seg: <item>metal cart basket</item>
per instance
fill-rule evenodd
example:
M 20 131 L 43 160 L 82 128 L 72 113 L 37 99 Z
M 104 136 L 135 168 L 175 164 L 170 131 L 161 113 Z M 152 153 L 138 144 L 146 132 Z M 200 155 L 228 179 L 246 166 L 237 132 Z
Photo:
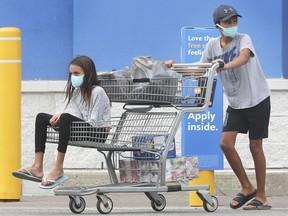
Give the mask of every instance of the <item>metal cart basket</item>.
M 206 90 L 211 87 L 208 76 L 209 72 L 209 68 L 205 67 L 197 68 L 181 64 L 176 64 L 173 69 L 182 75 L 177 77 L 160 76 L 154 77 L 150 79 L 148 78 L 137 79 L 127 78 L 111 78 L 101 79 L 101 86 L 104 87 L 112 102 L 122 102 L 126 104 L 134 104 L 141 105 L 139 104 L 164 105 L 186 106 L 190 107 L 195 106 L 201 106 L 205 104 L 205 100 L 211 95 L 206 94 Z M 208 64 L 201 64 L 204 65 Z
M 103 214 L 111 213 L 114 204 L 107 194 L 113 192 L 144 192 L 151 201 L 151 207 L 156 211 L 162 211 L 166 205 L 166 198 L 159 192 L 190 191 L 195 191 L 202 200 L 204 209 L 209 212 L 215 211 L 218 207 L 218 201 L 216 197 L 209 194 L 209 185 L 202 185 L 190 186 L 180 181 L 166 182 L 166 167 L 167 157 L 183 115 L 188 112 L 202 112 L 211 104 L 211 96 L 215 71 L 219 68 L 219 63 L 214 65 L 208 64 L 174 65 L 174 69 L 183 75 L 181 78 L 173 78 L 146 80 L 132 80 L 106 79 L 101 82 L 112 102 L 125 102 L 124 111 L 120 117 L 112 117 L 110 131 L 104 131 L 94 127 L 92 122 L 76 122 L 72 123 L 69 145 L 96 149 L 104 155 L 110 180 L 110 184 L 91 186 L 60 187 L 54 190 L 55 195 L 65 195 L 70 197 L 69 208 L 74 213 L 80 213 L 84 210 L 86 205 L 83 196 L 96 194 L 98 211 Z M 58 131 L 48 126 L 47 133 L 47 142 L 58 143 Z M 152 109 L 159 106 L 164 107 L 169 106 L 175 107 L 175 112 L 165 112 Z M 129 108 L 130 104 L 134 108 Z

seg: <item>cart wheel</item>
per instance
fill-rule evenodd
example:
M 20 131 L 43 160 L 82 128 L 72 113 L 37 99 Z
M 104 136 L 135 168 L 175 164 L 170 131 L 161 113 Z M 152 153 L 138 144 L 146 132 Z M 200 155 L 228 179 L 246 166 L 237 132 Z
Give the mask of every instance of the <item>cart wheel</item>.
M 82 213 L 84 210 L 86 206 L 86 202 L 85 202 L 84 198 L 80 197 L 79 196 L 80 202 L 81 203 L 77 204 L 75 199 L 70 197 L 69 207 L 72 212 L 76 214 Z
M 213 203 L 211 206 L 208 202 L 204 201 L 203 202 L 203 207 L 205 210 L 205 211 L 209 212 L 213 212 L 217 210 L 218 206 L 218 200 L 215 196 L 211 196 Z
M 151 207 L 154 209 L 152 210 L 158 211 L 162 211 L 166 206 L 166 201 L 165 197 L 161 194 L 159 194 L 160 199 L 160 201 L 161 199 L 160 204 L 153 200 L 151 200 Z
M 105 205 L 102 199 L 98 197 L 97 197 L 98 199 L 96 204 L 97 210 L 100 212 L 98 213 L 104 214 L 108 214 L 112 211 L 113 207 L 113 203 L 111 199 L 108 197 L 106 197 L 107 201 L 107 202 Z

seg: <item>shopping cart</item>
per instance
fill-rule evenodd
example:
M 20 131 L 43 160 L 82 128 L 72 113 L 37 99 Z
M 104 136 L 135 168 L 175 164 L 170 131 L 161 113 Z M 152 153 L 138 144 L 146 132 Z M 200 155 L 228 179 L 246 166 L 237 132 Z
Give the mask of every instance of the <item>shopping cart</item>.
M 211 94 L 206 94 L 206 90 L 211 88 L 211 83 L 213 87 L 213 82 L 209 81 L 208 72 L 208 67 L 212 64 L 201 64 L 202 68 L 198 68 L 199 64 L 174 64 L 172 69 L 182 76 L 159 76 L 151 78 L 147 78 L 135 79 L 123 77 L 124 78 L 116 78 L 112 76 L 110 78 L 102 79 L 101 84 L 105 89 L 110 98 L 111 101 L 116 102 L 121 102 L 126 104 L 145 105 L 149 104 L 154 106 L 161 105 L 159 106 L 169 105 L 167 106 L 188 107 L 203 106 L 210 95 Z
M 83 196 L 96 194 L 97 200 L 96 206 L 98 211 L 103 214 L 109 214 L 113 208 L 113 201 L 106 195 L 109 193 L 142 192 L 150 199 L 152 208 L 156 211 L 162 211 L 166 206 L 166 199 L 160 192 L 191 191 L 196 191 L 197 195 L 203 200 L 203 208 L 208 212 L 214 212 L 218 207 L 218 201 L 216 197 L 209 194 L 209 185 L 198 185 L 190 186 L 182 181 L 166 182 L 166 169 L 167 157 L 183 115 L 189 112 L 203 112 L 211 103 L 211 93 L 213 89 L 215 71 L 223 64 L 218 63 L 213 65 L 209 64 L 175 64 L 172 69 L 183 75 L 178 78 L 156 78 L 151 80 L 103 79 L 101 82 L 112 102 L 124 102 L 124 111 L 120 117 L 112 117 L 110 131 L 103 131 L 93 127 L 93 123 L 79 122 L 72 122 L 69 145 L 74 146 L 97 149 L 104 156 L 110 180 L 110 184 L 91 186 L 82 186 L 60 187 L 54 190 L 55 195 L 70 196 L 69 208 L 74 213 L 80 213 L 84 211 L 86 204 Z M 58 142 L 58 131 L 48 127 L 47 132 L 47 142 Z M 173 111 L 163 112 L 167 107 L 174 107 Z

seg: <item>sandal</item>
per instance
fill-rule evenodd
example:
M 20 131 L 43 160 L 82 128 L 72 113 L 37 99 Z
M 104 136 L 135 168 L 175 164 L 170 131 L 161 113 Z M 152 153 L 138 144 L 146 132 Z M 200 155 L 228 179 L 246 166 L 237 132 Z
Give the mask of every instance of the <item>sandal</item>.
M 233 209 L 237 209 L 241 207 L 250 200 L 254 198 L 256 195 L 256 189 L 254 192 L 248 195 L 245 195 L 241 193 L 238 193 L 232 200 L 236 201 L 237 202 L 239 203 L 236 205 L 232 205 L 230 202 L 230 207 Z
M 244 207 L 242 208 L 245 210 L 268 210 L 272 208 L 273 207 L 269 205 L 265 205 L 260 201 L 256 199 L 254 199 Z
M 23 179 L 24 180 L 28 180 L 36 182 L 42 182 L 42 178 L 34 176 L 28 169 L 23 169 L 21 170 L 20 170 L 12 172 L 12 175 L 17 178 Z

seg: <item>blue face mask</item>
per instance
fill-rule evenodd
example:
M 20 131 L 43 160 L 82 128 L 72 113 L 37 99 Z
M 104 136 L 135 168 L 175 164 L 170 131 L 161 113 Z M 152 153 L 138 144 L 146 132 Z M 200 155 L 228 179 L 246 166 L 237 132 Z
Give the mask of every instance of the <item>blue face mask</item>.
M 218 24 L 215 24 L 223 30 L 223 32 L 224 36 L 232 38 L 234 38 L 237 33 L 238 29 L 238 26 L 227 28 L 225 28 Z
M 84 78 L 84 74 L 82 75 L 77 76 L 73 75 L 71 77 L 71 81 L 72 85 L 74 88 L 78 88 L 81 87 L 82 83 L 83 85 Z

